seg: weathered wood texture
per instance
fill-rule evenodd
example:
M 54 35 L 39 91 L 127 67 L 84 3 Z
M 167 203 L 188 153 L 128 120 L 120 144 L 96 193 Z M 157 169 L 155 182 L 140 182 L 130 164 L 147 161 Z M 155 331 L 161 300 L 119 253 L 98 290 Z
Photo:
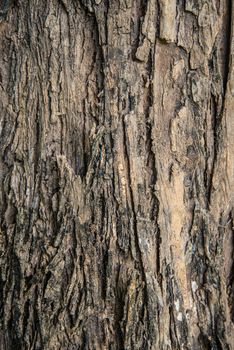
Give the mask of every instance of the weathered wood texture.
M 47 0 L 0 1 L 0 125 L 1 129 L 0 194 L 1 225 L 0 246 L 1 265 L 0 284 L 1 320 L 0 345 L 1 350 L 30 349 L 60 350 L 81 349 L 229 350 L 234 349 L 233 336 L 234 309 L 233 238 L 234 153 L 234 18 L 231 1 L 223 0 L 51 0 Z

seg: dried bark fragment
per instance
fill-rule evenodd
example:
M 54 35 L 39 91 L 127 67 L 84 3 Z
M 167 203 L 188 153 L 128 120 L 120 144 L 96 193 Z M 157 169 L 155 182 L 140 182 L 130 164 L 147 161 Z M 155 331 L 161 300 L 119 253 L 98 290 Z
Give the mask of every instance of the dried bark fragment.
M 70 0 L 42 2 L 31 0 L 17 2 L 10 7 L 3 1 L 0 8 L 8 18 L 0 27 L 0 150 L 1 154 L 0 169 L 0 296 L 0 346 L 2 350 L 19 349 L 230 349 L 234 348 L 233 337 L 233 180 L 234 176 L 233 143 L 233 11 L 228 1 L 121 1 L 78 1 Z

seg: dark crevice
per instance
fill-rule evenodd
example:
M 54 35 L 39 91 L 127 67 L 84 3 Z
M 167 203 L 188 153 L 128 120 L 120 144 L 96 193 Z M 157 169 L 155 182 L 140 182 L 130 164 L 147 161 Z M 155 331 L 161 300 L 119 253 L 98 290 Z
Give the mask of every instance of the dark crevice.
M 74 311 L 72 313 L 71 310 L 73 307 L 72 301 L 74 297 L 74 295 L 71 296 L 68 303 L 69 317 L 70 324 L 71 328 L 75 327 L 76 323 L 78 319 L 79 313 L 79 309 L 80 307 L 83 294 L 82 290 L 80 291 L 79 289 L 78 297 L 76 299 L 76 306 Z
M 115 323 L 116 335 L 117 349 L 120 350 L 124 349 L 124 333 L 122 329 L 121 322 L 122 321 L 124 316 L 125 294 L 119 287 L 117 287 L 117 292 L 115 300 Z M 118 286 L 118 280 L 117 281 L 116 285 Z M 119 276 L 119 272 L 118 270 L 118 274 Z
M 159 0 L 156 0 L 157 13 L 156 28 L 156 38 L 160 38 L 160 24 L 161 12 Z
M 45 276 L 44 280 L 43 291 L 43 296 L 44 294 L 46 289 L 49 281 L 52 276 L 52 275 L 51 271 L 48 271 Z
M 82 169 L 80 173 L 81 178 L 83 179 L 87 173 L 89 164 L 89 159 L 90 157 L 86 149 L 86 134 L 85 119 L 85 115 L 84 113 L 83 120 L 83 130 L 82 137 L 83 155 L 83 165 Z M 85 107 L 84 105 L 84 109 L 85 111 Z M 84 103 L 85 105 L 85 100 Z
M 143 43 L 144 36 L 142 33 L 142 25 L 143 25 L 146 13 L 147 12 L 148 0 L 141 0 L 141 2 L 135 1 L 135 11 L 134 15 L 131 20 L 131 48 L 132 48 L 131 52 L 132 60 L 137 60 L 136 55 L 137 50 L 139 46 Z
M 92 15 L 94 11 L 92 3 L 90 0 L 80 0 L 79 2 L 83 7 L 83 8 L 86 12 L 87 15 Z
M 107 283 L 108 275 L 107 277 L 108 261 L 108 249 L 106 248 L 103 253 L 103 259 L 101 267 L 102 268 L 101 272 L 102 276 L 102 297 L 104 301 L 106 298 L 107 287 Z
M 211 109 L 212 123 L 211 127 L 213 131 L 214 145 L 213 149 L 212 162 L 210 173 L 208 173 L 207 163 L 208 159 L 206 161 L 205 177 L 207 192 L 207 197 L 206 195 L 207 201 L 207 208 L 209 207 L 211 199 L 212 189 L 212 185 L 215 167 L 216 162 L 217 160 L 218 152 L 219 132 L 219 124 L 217 120 L 217 105 L 215 96 L 211 93 L 211 101 L 210 99 Z
M 36 179 L 36 175 L 39 170 L 39 165 L 41 150 L 41 142 L 42 128 L 42 124 L 39 116 L 40 110 L 40 104 L 38 99 L 37 104 L 36 114 L 35 127 L 35 140 L 36 140 L 34 148 L 34 175 Z
M 40 348 L 43 349 L 42 335 L 41 332 L 40 319 L 38 313 L 37 307 L 38 293 L 38 287 L 36 287 L 35 290 L 35 302 L 33 308 L 33 331 L 35 339 L 35 343 L 39 343 L 40 344 Z
M 129 189 L 130 195 L 130 202 L 132 211 L 133 219 L 133 229 L 134 233 L 135 243 L 137 250 L 139 259 L 140 267 L 142 273 L 142 277 L 144 282 L 143 294 L 144 302 L 145 307 L 147 311 L 147 327 L 149 331 L 150 329 L 150 325 L 149 308 L 148 299 L 147 284 L 147 280 L 143 263 L 141 249 L 139 243 L 137 224 L 137 218 L 132 187 L 131 182 L 131 171 L 129 155 L 127 142 L 127 138 L 125 122 L 123 116 L 122 123 L 123 137 L 124 153 L 126 157 L 127 172 Z
M 147 162 L 147 166 L 151 173 L 150 185 L 151 189 L 152 203 L 152 208 L 150 218 L 150 220 L 154 222 L 156 227 L 156 269 L 159 280 L 160 280 L 160 252 L 161 242 L 160 229 L 157 221 L 158 217 L 159 207 L 159 201 L 155 193 L 155 188 L 157 180 L 157 174 L 155 154 L 153 148 L 153 138 L 152 134 L 153 122 L 150 115 L 153 104 L 153 92 L 152 77 L 154 69 L 153 64 L 153 52 L 151 49 L 150 52 L 149 59 L 147 65 L 147 69 L 150 80 L 150 84 L 148 90 L 146 108 L 145 114 L 146 116 L 146 138 L 147 142 L 146 147 L 146 152 L 148 156 Z
M 86 15 L 92 16 L 93 30 L 93 37 L 95 48 L 93 58 L 93 64 L 92 69 L 96 68 L 97 74 L 96 72 L 97 80 L 97 98 L 99 102 L 96 115 L 93 115 L 90 110 L 90 115 L 92 115 L 95 124 L 100 125 L 103 121 L 105 106 L 105 99 L 103 95 L 104 91 L 104 72 L 105 62 L 103 49 L 99 32 L 99 25 L 97 17 L 94 10 L 94 13 L 86 13 Z M 88 100 L 88 95 L 83 102 L 83 111 L 82 146 L 83 150 L 82 159 L 82 164 L 80 165 L 79 174 L 83 180 L 87 173 L 91 159 L 92 153 L 91 149 L 92 145 L 87 144 L 87 138 L 88 132 L 86 124 L 86 114 L 87 108 L 86 104 Z M 87 2 L 82 1 L 86 4 L 87 7 Z
M 103 248 L 102 259 L 102 264 L 100 264 L 101 270 L 102 291 L 102 297 L 105 301 L 106 298 L 107 284 L 108 275 L 107 277 L 108 265 L 108 257 L 109 259 L 108 253 L 109 247 L 105 244 Z M 99 201 L 100 213 L 100 221 L 99 226 L 100 238 L 102 242 L 104 241 L 105 231 L 105 219 L 107 211 L 104 193 L 102 193 L 102 194 Z
M 225 21 L 223 31 L 222 29 L 223 37 L 221 43 L 221 49 L 220 47 L 221 55 L 220 60 L 222 67 L 221 67 L 223 78 L 223 92 L 224 98 L 226 93 L 229 73 L 229 67 L 231 51 L 232 33 L 232 0 L 226 0 L 227 2 Z
M 105 17 L 104 15 L 105 21 L 104 23 L 105 27 L 105 35 L 106 35 L 105 39 L 105 43 L 103 43 L 101 44 L 108 45 L 107 44 L 109 40 L 108 39 L 108 16 L 110 5 L 109 0 L 104 0 L 105 2 Z M 108 50 L 108 46 L 107 46 L 107 50 Z M 107 57 L 105 57 L 106 59 L 107 61 Z M 108 54 L 108 53 L 107 51 L 107 56 Z
M 59 0 L 59 2 L 61 5 L 61 7 L 68 16 L 69 14 L 68 3 L 67 2 L 63 0 Z
M 80 349 L 82 350 L 86 350 L 88 348 L 87 345 L 87 338 L 84 328 L 82 331 L 81 340 L 81 344 Z
M 232 322 L 234 323 L 234 224 L 233 215 L 231 212 L 229 215 L 229 220 L 227 221 L 230 221 L 232 234 L 231 243 L 231 248 L 232 246 L 230 259 L 232 260 L 230 271 L 228 271 L 227 280 L 226 284 L 227 284 L 228 301 L 230 312 L 230 317 Z
M 27 326 L 29 321 L 30 311 L 29 313 L 30 306 L 30 302 L 28 299 L 25 303 L 24 307 L 23 320 L 23 338 L 25 338 L 26 330 L 27 332 Z

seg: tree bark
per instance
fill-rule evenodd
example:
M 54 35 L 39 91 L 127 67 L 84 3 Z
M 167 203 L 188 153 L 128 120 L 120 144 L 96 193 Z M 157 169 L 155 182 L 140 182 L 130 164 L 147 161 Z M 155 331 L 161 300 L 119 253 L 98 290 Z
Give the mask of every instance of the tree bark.
M 234 349 L 233 198 L 234 186 L 234 8 L 229 0 L 52 0 L 48 1 L 20 0 L 13 2 L 0 0 L 0 160 L 0 255 L 1 259 L 0 288 L 0 346 L 1 350 L 30 349 L 61 350 L 82 349 L 229 350 Z

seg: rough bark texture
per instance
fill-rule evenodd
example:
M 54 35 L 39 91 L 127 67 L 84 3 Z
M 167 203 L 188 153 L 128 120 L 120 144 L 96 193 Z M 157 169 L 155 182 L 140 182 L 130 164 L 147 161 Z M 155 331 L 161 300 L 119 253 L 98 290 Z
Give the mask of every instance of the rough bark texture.
M 0 290 L 1 314 L 0 346 L 1 350 L 30 349 L 60 350 L 81 349 L 229 350 L 234 349 L 233 335 L 234 310 L 233 235 L 234 156 L 234 13 L 229 0 L 54 0 L 46 1 L 30 0 L 6 1 L 0 2 L 0 208 L 1 217 L 0 254 L 1 259 Z

